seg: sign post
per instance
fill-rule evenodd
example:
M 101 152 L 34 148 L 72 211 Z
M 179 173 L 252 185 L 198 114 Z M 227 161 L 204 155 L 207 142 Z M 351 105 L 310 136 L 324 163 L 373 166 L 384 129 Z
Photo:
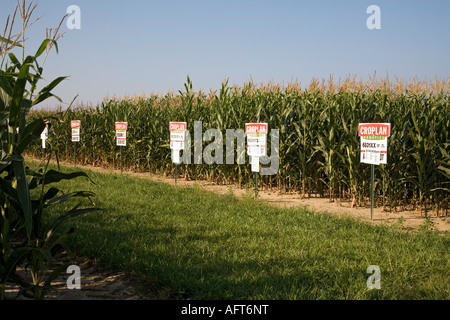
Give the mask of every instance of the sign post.
M 120 163 L 121 175 L 123 172 L 122 149 L 122 148 L 127 145 L 127 134 L 128 126 L 127 122 L 116 122 L 115 124 L 116 134 L 116 138 L 117 146 L 119 146 L 120 150 Z
M 245 132 L 247 136 L 247 153 L 250 158 L 252 172 L 254 172 L 255 178 L 255 199 L 258 195 L 258 175 L 257 175 L 260 170 L 259 161 L 260 157 L 267 156 L 267 145 L 268 123 L 249 123 L 245 125 Z
M 391 126 L 389 123 L 364 123 L 359 125 L 359 135 L 361 138 L 361 163 L 366 163 L 371 165 L 371 220 L 373 220 L 374 200 L 374 165 L 387 164 L 387 155 L 388 137 L 390 136 Z
M 77 143 L 80 142 L 80 137 L 81 121 L 77 120 L 73 120 L 75 121 L 71 121 L 72 135 L 72 141 L 74 144 L 74 166 L 76 167 L 77 146 Z
M 172 160 L 175 165 L 175 184 L 177 184 L 177 178 L 178 172 L 177 174 L 178 165 L 181 163 L 180 158 L 180 151 L 185 149 L 185 135 L 187 128 L 187 122 L 169 122 L 170 138 L 170 147 L 172 154 Z

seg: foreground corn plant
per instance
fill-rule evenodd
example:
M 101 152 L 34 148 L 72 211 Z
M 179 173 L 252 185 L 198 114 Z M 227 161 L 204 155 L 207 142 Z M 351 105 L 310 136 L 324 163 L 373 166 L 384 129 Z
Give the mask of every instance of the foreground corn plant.
M 7 299 L 5 292 L 7 284 L 14 285 L 19 288 L 16 298 L 22 296 L 37 299 L 44 299 L 51 287 L 51 283 L 67 266 L 63 265 L 50 272 L 48 271 L 55 255 L 60 251 L 66 237 L 72 230 L 61 235 L 57 229 L 64 220 L 95 210 L 94 208 L 80 208 L 79 204 L 61 215 L 48 229 L 44 229 L 42 219 L 47 207 L 63 203 L 74 198 L 87 198 L 95 196 L 88 192 L 77 192 L 65 194 L 55 186 L 58 181 L 88 176 L 83 173 L 65 174 L 57 171 L 44 169 L 33 171 L 26 167 L 22 154 L 38 138 L 45 127 L 44 119 L 29 120 L 27 116 L 31 108 L 51 97 L 55 97 L 51 91 L 66 77 L 57 78 L 39 92 L 35 93 L 38 82 L 42 79 L 43 67 L 37 60 L 53 46 L 57 49 L 55 38 L 44 40 L 34 56 L 23 56 L 21 61 L 10 51 L 16 47 L 24 47 L 24 41 L 16 42 L 21 37 L 1 38 L 2 47 L 2 67 L 0 71 L 0 139 L 1 143 L 0 178 L 0 300 Z M 27 29 L 29 20 L 34 9 L 33 1 L 28 7 L 24 1 L 18 7 L 23 23 L 22 31 Z M 31 280 L 18 274 L 17 268 L 27 266 L 31 273 Z M 12 29 L 13 25 L 7 26 Z

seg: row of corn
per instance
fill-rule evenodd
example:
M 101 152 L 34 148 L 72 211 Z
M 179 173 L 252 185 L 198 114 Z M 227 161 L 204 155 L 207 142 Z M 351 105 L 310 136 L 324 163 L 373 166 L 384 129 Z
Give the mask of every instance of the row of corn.
M 276 188 L 283 192 L 294 191 L 305 197 L 329 197 L 331 201 L 351 201 L 354 206 L 366 206 L 370 193 L 370 165 L 360 163 L 360 139 L 358 135 L 358 123 L 391 123 L 391 132 L 388 142 L 388 164 L 375 167 L 375 204 L 387 209 L 408 208 L 433 209 L 438 214 L 447 214 L 450 197 L 450 82 L 416 83 L 391 82 L 387 80 L 360 82 L 350 79 L 342 83 L 312 81 L 309 87 L 304 89 L 296 83 L 284 86 L 271 84 L 259 85 L 249 82 L 240 87 L 223 82 L 221 90 L 207 92 L 194 92 L 189 77 L 184 89 L 178 93 L 153 94 L 149 97 L 138 97 L 106 100 L 96 107 L 80 107 L 57 112 L 41 111 L 31 113 L 32 117 L 51 118 L 52 126 L 47 144 L 62 159 L 74 159 L 74 146 L 71 140 L 70 120 L 82 120 L 82 140 L 77 145 L 76 161 L 87 164 L 118 167 L 122 161 L 124 167 L 132 170 L 172 175 L 174 170 L 169 147 L 169 121 L 187 121 L 189 133 L 194 133 L 194 121 L 203 121 L 203 130 L 218 129 L 225 135 L 225 130 L 243 128 L 247 122 L 264 122 L 269 124 L 269 130 L 279 129 L 279 170 L 277 175 L 261 177 L 259 188 Z M 184 165 L 177 170 L 179 174 L 190 179 L 201 179 L 222 184 L 235 183 L 250 187 L 253 182 L 251 169 L 247 157 L 246 165 L 216 165 L 196 164 Z M 122 149 L 122 159 L 116 143 L 114 122 L 128 121 L 127 147 Z M 30 152 L 38 156 L 43 153 L 38 144 Z M 211 142 L 202 142 L 206 146 Z

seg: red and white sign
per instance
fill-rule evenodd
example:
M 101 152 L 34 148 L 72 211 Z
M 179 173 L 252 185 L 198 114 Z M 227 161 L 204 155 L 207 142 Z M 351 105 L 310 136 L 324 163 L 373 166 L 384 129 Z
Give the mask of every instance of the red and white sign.
M 268 124 L 266 123 L 250 123 L 245 125 L 245 131 L 247 135 L 250 134 L 260 134 L 267 135 L 268 133 Z
M 170 122 L 169 124 L 170 136 L 170 148 L 173 150 L 184 150 L 185 146 L 185 135 L 187 128 L 187 123 L 183 122 Z
M 387 156 L 388 138 L 391 133 L 391 125 L 388 123 L 364 123 L 359 125 L 359 135 L 361 138 L 361 163 L 364 163 L 376 165 L 383 164 L 387 164 Z
M 117 146 L 121 146 L 122 147 L 127 145 L 127 132 L 128 126 L 127 122 L 116 122 L 115 124 L 116 132 L 116 136 Z
M 371 136 L 388 137 L 390 136 L 390 132 L 391 126 L 389 123 L 375 123 L 369 124 L 365 123 L 359 125 L 359 135 L 360 137 Z
M 71 121 L 72 135 L 72 142 L 78 142 L 80 141 L 80 137 L 81 121 L 77 120 L 73 121 Z
M 185 132 L 187 128 L 187 123 L 183 122 L 170 122 L 169 126 L 169 130 L 172 132 L 173 131 L 180 131 Z
M 127 122 L 116 122 L 115 125 L 116 131 L 127 131 L 128 127 L 128 126 Z
M 268 123 L 249 123 L 245 125 L 245 131 L 247 135 L 247 154 L 251 157 L 261 157 L 267 155 L 267 145 Z M 255 172 L 260 170 L 254 167 Z M 252 163 L 256 163 L 255 159 Z
M 81 121 L 75 120 L 76 121 L 71 121 L 71 127 L 74 128 L 80 128 L 81 126 Z

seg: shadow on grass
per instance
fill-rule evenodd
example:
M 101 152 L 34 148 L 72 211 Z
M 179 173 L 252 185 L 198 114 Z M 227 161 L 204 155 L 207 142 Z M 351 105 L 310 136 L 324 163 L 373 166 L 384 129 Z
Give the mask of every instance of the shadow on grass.
M 367 262 L 361 255 L 343 252 L 328 256 L 329 251 L 313 250 L 295 255 L 264 255 L 264 250 L 247 247 L 243 244 L 227 241 L 234 236 L 230 232 L 219 235 L 204 234 L 202 228 L 192 228 L 191 234 L 179 234 L 179 227 L 147 227 L 135 230 L 133 233 L 114 230 L 112 227 L 93 230 L 86 229 L 78 233 L 95 232 L 98 237 L 94 239 L 78 236 L 75 244 L 84 254 L 96 256 L 102 263 L 127 271 L 131 271 L 154 280 L 177 291 L 180 299 L 237 300 L 244 299 L 277 300 L 392 299 L 420 299 L 428 297 L 427 288 L 411 289 L 417 285 L 408 275 L 400 276 L 389 270 L 383 270 L 383 290 L 368 290 L 366 284 L 367 279 L 370 275 L 366 274 Z M 436 295 L 442 299 L 448 298 L 448 292 Z M 410 281 L 403 288 L 401 281 Z M 395 287 L 385 290 L 391 285 Z

